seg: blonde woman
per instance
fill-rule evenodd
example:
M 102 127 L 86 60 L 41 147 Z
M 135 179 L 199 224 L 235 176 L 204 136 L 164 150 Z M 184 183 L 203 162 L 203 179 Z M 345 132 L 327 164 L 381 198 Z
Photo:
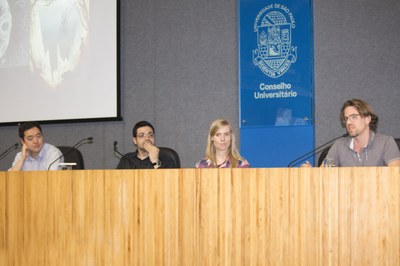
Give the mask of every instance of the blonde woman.
M 196 163 L 195 168 L 248 168 L 251 167 L 245 158 L 241 157 L 236 147 L 235 140 L 235 136 L 233 132 L 232 128 L 228 121 L 223 119 L 217 119 L 211 123 L 210 128 L 208 133 L 208 137 L 206 151 L 206 155 L 204 159 Z

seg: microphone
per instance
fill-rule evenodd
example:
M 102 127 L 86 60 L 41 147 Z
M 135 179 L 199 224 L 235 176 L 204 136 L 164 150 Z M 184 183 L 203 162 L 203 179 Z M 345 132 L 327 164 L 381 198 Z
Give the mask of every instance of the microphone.
M 303 161 L 323 151 L 322 147 L 323 148 L 325 147 L 336 140 L 343 137 L 347 137 L 348 135 L 348 133 L 346 133 L 329 141 L 314 149 L 299 157 L 292 161 L 288 164 L 288 167 L 292 167 L 293 166 L 301 161 Z
M 19 144 L 17 143 L 14 144 L 8 148 L 2 153 L 0 155 L 0 159 L 4 158 L 2 157 L 4 156 L 10 152 L 11 150 L 16 149 L 17 149 Z
M 121 153 L 119 152 L 117 146 L 118 142 L 116 141 L 115 140 L 113 144 L 114 148 L 114 152 L 115 152 L 120 155 L 123 159 L 127 160 L 134 170 L 135 168 L 136 170 L 136 164 L 131 160 Z
M 64 153 L 55 160 L 48 166 L 48 170 L 50 170 L 50 167 L 57 161 L 62 157 L 63 157 L 68 154 L 75 148 L 77 147 L 82 143 L 86 141 L 90 142 L 91 141 L 93 140 L 93 137 L 89 137 L 84 139 L 83 139 L 78 142 Z

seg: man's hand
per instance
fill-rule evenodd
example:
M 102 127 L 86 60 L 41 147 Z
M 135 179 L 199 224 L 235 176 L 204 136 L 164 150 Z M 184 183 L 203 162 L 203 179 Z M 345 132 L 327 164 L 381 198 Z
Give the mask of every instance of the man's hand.
M 304 163 L 299 166 L 301 167 L 312 167 L 311 163 L 308 161 L 304 162 Z
M 159 148 L 158 148 L 151 143 L 150 142 L 146 142 L 144 145 L 144 147 L 149 154 L 149 158 L 152 163 L 156 163 L 159 159 Z
M 14 166 L 7 170 L 10 171 L 21 171 L 22 168 L 26 159 L 29 155 L 29 151 L 28 148 L 25 143 L 21 141 L 22 147 L 21 152 L 21 156 Z
M 21 158 L 24 162 L 26 159 L 29 155 L 29 151 L 27 145 L 25 143 L 21 143 L 22 145 L 21 154 Z

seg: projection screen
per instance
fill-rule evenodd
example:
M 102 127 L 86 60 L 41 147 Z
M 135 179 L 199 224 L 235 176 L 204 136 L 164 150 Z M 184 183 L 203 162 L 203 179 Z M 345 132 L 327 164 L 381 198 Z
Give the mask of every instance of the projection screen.
M 57 122 L 69 121 L 73 122 L 97 120 L 120 120 L 119 78 L 118 61 L 119 29 L 118 17 L 119 0 L 0 0 L 0 125 L 4 125 L 24 121 Z

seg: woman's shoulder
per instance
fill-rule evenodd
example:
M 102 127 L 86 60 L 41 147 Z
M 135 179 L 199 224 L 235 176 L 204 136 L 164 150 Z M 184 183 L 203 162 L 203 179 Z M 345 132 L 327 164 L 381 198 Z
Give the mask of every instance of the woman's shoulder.
M 196 163 L 195 166 L 197 168 L 209 168 L 211 164 L 211 161 L 208 159 L 205 158 L 201 160 Z
M 207 165 L 207 161 L 206 159 L 202 159 L 202 160 L 197 161 L 195 165 L 195 168 L 203 168 Z

